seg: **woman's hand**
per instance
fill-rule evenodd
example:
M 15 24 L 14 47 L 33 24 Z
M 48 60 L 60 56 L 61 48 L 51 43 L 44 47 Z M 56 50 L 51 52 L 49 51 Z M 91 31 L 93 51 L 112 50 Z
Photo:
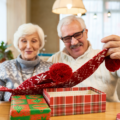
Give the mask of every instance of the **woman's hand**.
M 106 56 L 109 56 L 110 54 L 110 58 L 113 59 L 120 59 L 120 36 L 115 35 L 112 35 L 108 36 L 102 39 L 101 42 L 106 43 L 103 45 L 103 49 L 109 48 L 108 52 L 107 52 Z

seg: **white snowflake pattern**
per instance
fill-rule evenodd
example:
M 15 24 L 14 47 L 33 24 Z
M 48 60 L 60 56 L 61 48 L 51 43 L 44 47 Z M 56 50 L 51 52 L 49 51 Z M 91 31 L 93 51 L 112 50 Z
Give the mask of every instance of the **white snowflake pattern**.
M 78 81 L 82 81 L 83 79 L 84 78 L 79 75 L 81 74 L 78 74 Z
M 95 60 L 99 61 L 105 57 L 106 56 L 102 54 L 98 54 L 96 58 L 95 56 Z

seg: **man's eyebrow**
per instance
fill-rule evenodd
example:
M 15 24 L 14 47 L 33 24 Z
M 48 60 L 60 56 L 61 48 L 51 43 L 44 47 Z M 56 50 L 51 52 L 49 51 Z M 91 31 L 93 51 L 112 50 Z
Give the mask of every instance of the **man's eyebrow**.
M 61 38 L 70 37 L 78 33 L 82 33 L 82 31 L 78 32 L 77 32 L 72 35 L 69 35 Z

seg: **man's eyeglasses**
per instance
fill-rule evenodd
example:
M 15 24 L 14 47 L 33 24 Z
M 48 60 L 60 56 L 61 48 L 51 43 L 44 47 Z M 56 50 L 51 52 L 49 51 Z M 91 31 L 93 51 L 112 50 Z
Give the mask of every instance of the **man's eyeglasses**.
M 83 32 L 86 30 L 84 29 L 81 31 L 76 33 L 71 36 L 61 37 L 61 40 L 65 43 L 70 43 L 72 39 L 72 37 L 73 37 L 78 40 L 82 38 L 83 36 Z

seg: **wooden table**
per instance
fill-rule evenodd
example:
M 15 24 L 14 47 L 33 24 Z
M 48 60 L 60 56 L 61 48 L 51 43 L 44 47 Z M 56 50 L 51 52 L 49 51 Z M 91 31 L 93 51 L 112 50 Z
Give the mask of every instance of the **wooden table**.
M 98 113 L 86 114 L 77 115 L 63 116 L 51 117 L 51 119 L 49 120 L 116 120 L 116 117 L 117 113 L 120 113 L 120 103 L 108 102 L 107 101 L 106 108 L 106 112 L 102 113 Z M 0 102 L 0 120 L 9 120 L 9 114 L 10 106 L 10 102 Z

